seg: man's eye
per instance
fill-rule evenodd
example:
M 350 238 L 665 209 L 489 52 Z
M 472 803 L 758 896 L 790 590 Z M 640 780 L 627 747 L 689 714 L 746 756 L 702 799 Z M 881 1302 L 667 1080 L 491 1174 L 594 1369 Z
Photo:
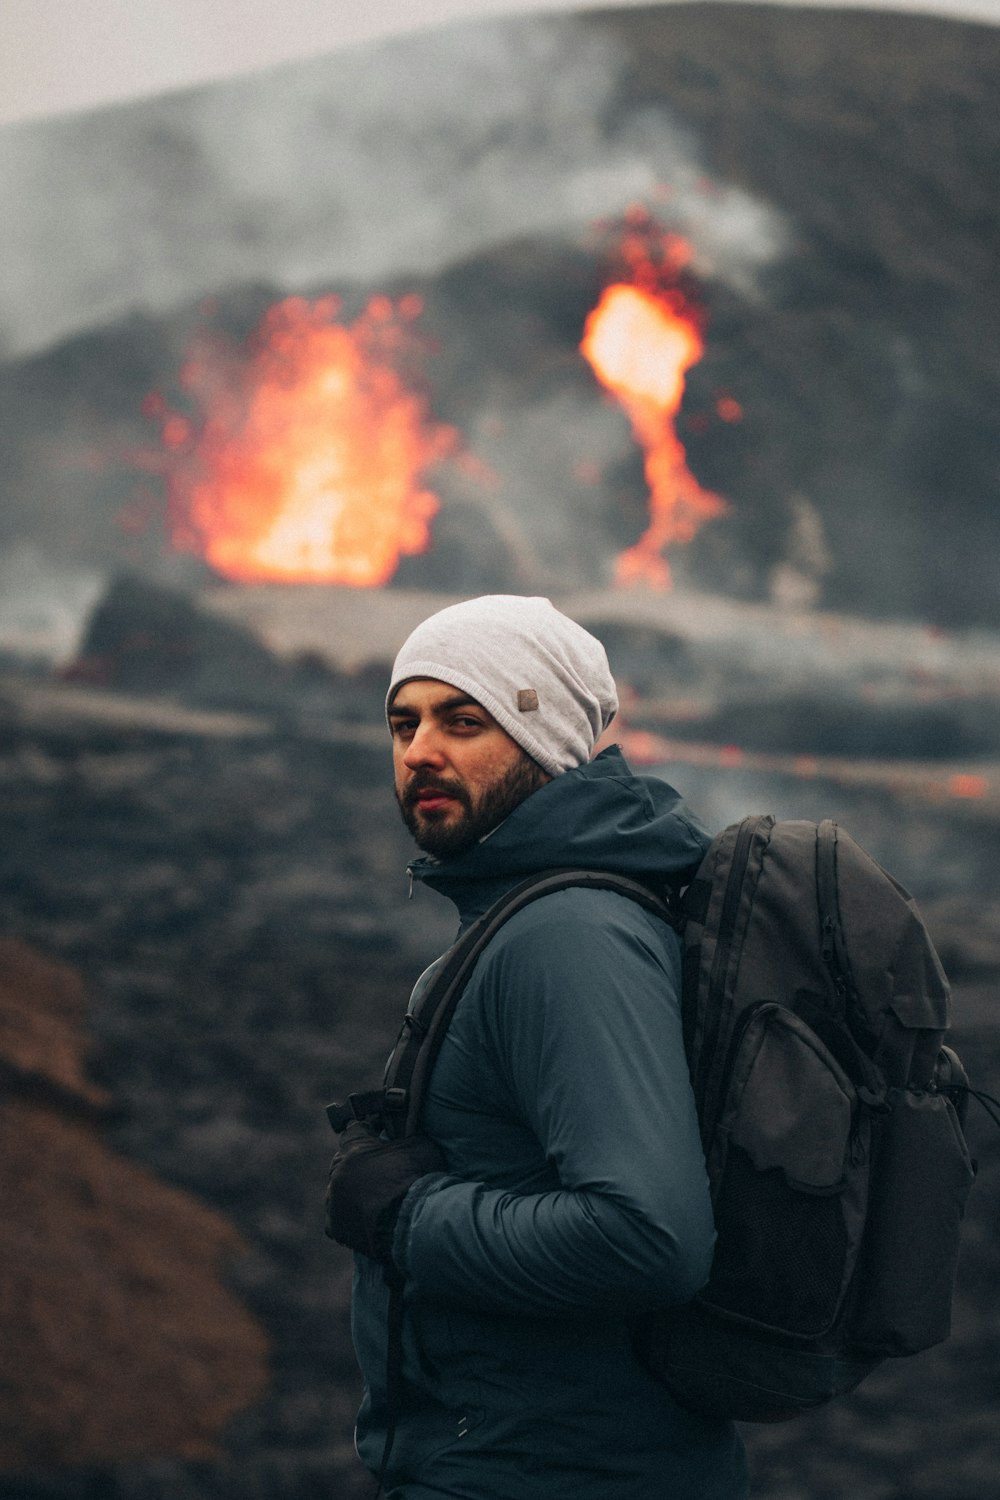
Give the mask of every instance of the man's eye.
M 452 721 L 452 726 L 461 729 L 478 729 L 482 727 L 482 723 L 477 717 L 466 715 L 458 715 Z
M 392 722 L 392 732 L 395 737 L 411 737 L 415 731 L 417 725 L 415 720 L 401 720 L 397 719 Z

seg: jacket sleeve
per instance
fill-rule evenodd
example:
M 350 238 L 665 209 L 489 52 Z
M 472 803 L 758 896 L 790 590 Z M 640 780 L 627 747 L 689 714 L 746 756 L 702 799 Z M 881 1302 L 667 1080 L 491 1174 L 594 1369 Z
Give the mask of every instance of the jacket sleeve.
M 485 1042 L 521 1117 L 540 1143 L 560 1186 L 526 1194 L 436 1173 L 417 1181 L 405 1200 L 395 1235 L 394 1256 L 419 1292 L 501 1312 L 544 1316 L 584 1308 L 665 1304 L 689 1299 L 707 1279 L 714 1239 L 709 1193 L 682 1041 L 679 992 L 679 945 L 670 929 L 627 899 L 612 893 L 571 891 L 554 895 L 520 913 L 481 958 L 468 999 L 482 1007 Z

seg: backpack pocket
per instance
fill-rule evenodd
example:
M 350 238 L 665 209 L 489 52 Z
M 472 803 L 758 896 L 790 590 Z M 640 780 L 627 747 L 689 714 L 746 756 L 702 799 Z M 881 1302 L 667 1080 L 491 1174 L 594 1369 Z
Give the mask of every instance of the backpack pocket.
M 888 1111 L 876 1122 L 869 1215 L 848 1328 L 851 1344 L 865 1353 L 890 1356 L 909 1355 L 943 1341 L 949 1335 L 951 1303 L 965 1203 L 975 1175 L 955 1109 L 943 1093 L 894 1089 L 888 1093 Z
M 847 1074 L 813 1030 L 793 1012 L 775 1003 L 763 1002 L 748 1009 L 730 1047 L 723 1105 L 708 1157 L 718 1241 L 709 1281 L 698 1301 L 716 1313 L 792 1339 L 816 1339 L 837 1321 L 858 1258 L 867 1196 L 869 1119 Z

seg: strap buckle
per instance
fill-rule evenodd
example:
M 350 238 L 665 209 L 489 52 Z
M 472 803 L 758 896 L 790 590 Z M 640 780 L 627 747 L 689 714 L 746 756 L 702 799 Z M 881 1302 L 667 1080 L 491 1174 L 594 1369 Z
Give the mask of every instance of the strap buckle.
M 325 1112 L 332 1128 L 338 1134 L 354 1121 L 375 1123 L 380 1122 L 383 1114 L 397 1115 L 406 1111 L 408 1104 L 408 1090 L 397 1088 L 371 1090 L 351 1094 L 345 1103 L 332 1103 L 326 1107 Z

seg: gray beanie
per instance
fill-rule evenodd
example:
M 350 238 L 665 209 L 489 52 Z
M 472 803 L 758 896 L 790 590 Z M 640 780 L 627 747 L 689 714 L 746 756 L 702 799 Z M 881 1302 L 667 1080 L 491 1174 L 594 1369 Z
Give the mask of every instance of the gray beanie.
M 411 633 L 394 662 L 386 708 L 403 682 L 419 678 L 440 680 L 465 692 L 482 705 L 515 741 L 552 776 L 588 762 L 596 740 L 612 720 L 619 705 L 603 644 L 542 597 L 488 595 L 450 606 L 431 616 Z

